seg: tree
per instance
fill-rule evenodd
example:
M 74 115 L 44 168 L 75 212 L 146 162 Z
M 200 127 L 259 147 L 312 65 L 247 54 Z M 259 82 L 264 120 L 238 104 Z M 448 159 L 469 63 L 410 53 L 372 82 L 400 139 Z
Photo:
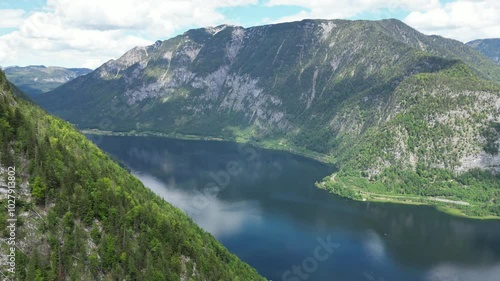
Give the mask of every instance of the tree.
M 31 188 L 33 197 L 38 201 L 36 202 L 41 202 L 44 198 L 45 200 L 46 192 L 46 187 L 45 185 L 40 178 L 40 177 L 36 176 L 34 180 L 32 184 L 31 183 Z

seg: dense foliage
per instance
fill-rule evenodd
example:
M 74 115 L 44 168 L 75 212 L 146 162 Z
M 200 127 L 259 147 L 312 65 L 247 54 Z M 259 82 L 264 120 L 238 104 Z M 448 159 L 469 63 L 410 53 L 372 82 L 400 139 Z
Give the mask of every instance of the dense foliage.
M 229 252 L 210 235 L 198 227 L 184 213 L 158 197 L 96 147 L 68 123 L 47 114 L 36 106 L 12 94 L 12 88 L 6 80 L 4 74 L 0 72 L 0 154 L 2 167 L 15 165 L 19 180 L 18 187 L 17 213 L 19 217 L 17 240 L 25 242 L 17 245 L 16 280 L 182 280 L 262 280 L 256 271 Z M 0 227 L 5 230 L 6 212 L 2 211 L 0 215 Z M 26 194 L 22 194 L 25 181 L 30 183 Z

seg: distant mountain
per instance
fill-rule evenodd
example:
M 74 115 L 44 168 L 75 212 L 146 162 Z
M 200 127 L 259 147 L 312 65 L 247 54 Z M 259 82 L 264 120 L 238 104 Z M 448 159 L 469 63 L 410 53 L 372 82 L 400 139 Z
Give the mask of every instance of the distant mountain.
M 477 50 L 498 64 L 500 64 L 500 38 L 494 38 L 490 39 L 481 39 L 475 40 L 467 43 L 465 44 Z
M 295 22 L 246 28 L 225 25 L 192 30 L 166 41 L 158 41 L 151 46 L 134 48 L 118 59 L 107 62 L 90 74 L 80 77 L 36 99 L 46 109 L 83 128 L 107 131 L 162 134 L 172 136 L 206 137 L 252 142 L 261 146 L 295 151 L 324 159 L 339 165 L 341 173 L 335 178 L 341 181 L 341 175 L 353 175 L 376 184 L 378 193 L 398 193 L 459 198 L 490 204 L 500 196 L 495 190 L 497 183 L 474 187 L 467 195 L 461 185 L 448 188 L 450 178 L 432 181 L 433 176 L 444 174 L 456 175 L 482 169 L 489 173 L 500 172 L 500 156 L 498 152 L 500 132 L 496 125 L 500 120 L 500 67 L 463 43 L 438 36 L 427 36 L 396 20 L 366 21 L 331 20 L 304 20 Z M 474 208 L 474 212 L 496 213 L 495 207 Z M 383 183 L 392 178 L 393 187 Z M 371 187 L 350 182 L 351 186 Z M 417 167 L 427 172 L 417 174 Z M 334 192 L 345 193 L 339 187 Z M 402 184 L 414 180 L 415 184 Z
M 264 280 L 255 270 L 232 254 L 212 236 L 199 227 L 182 211 L 174 207 L 142 185 L 140 181 L 126 171 L 66 122 L 47 113 L 34 104 L 23 99 L 0 70 L 0 205 L 9 206 L 10 216 L 5 208 L 0 213 L 0 227 L 5 230 L 15 224 L 14 244 L 0 243 L 1 260 L 3 280 L 234 280 Z M 15 255 L 15 264 L 7 266 L 8 262 L 7 254 Z M 11 268 L 16 269 L 14 274 L 6 271 Z M 18 219 L 15 223 L 8 219 Z
M 82 68 L 67 68 L 51 66 L 48 67 L 44 66 L 30 66 L 22 67 L 14 66 L 12 67 L 7 67 L 3 70 L 8 79 L 23 91 L 29 95 L 34 95 L 43 93 L 52 90 L 65 83 L 72 80 L 77 77 L 92 72 L 92 69 Z

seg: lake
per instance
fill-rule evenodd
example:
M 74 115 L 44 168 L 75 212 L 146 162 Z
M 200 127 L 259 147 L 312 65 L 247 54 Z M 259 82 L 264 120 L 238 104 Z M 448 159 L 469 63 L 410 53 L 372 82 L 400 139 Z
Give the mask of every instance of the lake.
M 283 152 L 264 150 L 245 145 L 227 142 L 178 140 L 151 137 L 88 136 L 102 149 L 124 164 L 148 187 L 174 205 L 185 211 L 199 225 L 212 234 L 227 248 L 270 280 L 348 281 L 500 281 L 500 221 L 483 221 L 454 217 L 437 211 L 432 207 L 349 201 L 316 188 L 313 183 L 334 172 L 334 167 L 302 157 Z

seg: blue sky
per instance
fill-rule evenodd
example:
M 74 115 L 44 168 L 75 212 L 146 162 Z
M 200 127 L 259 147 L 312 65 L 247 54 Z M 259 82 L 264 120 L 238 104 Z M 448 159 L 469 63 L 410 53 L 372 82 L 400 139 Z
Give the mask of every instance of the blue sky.
M 375 20 L 389 18 L 397 18 L 426 34 L 437 34 L 464 42 L 479 38 L 500 37 L 500 1 L 495 0 L 307 0 L 0 0 L 0 66 L 39 64 L 95 68 L 109 59 L 116 58 L 132 47 L 139 45 L 147 45 L 159 39 L 164 40 L 183 32 L 190 28 L 219 25 L 225 23 L 244 26 L 245 27 L 311 18 L 336 19 L 334 18 Z
M 0 9 L 21 9 L 30 10 L 42 8 L 46 5 L 46 1 L 42 0 L 19 0 L 15 1 L 11 0 L 12 1 L 0 1 Z

